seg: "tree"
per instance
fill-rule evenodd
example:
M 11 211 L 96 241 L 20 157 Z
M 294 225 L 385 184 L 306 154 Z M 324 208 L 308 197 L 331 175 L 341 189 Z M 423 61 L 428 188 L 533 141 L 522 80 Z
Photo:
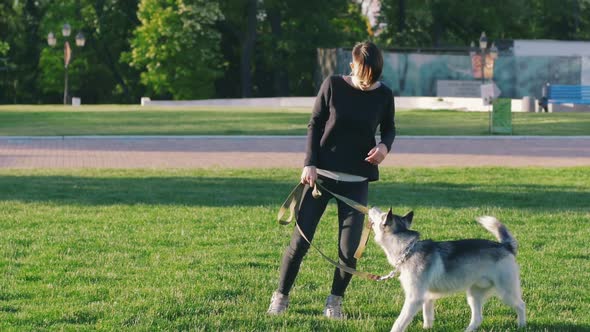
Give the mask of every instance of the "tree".
M 305 6 L 301 6 L 300 1 L 292 0 L 266 0 L 264 4 L 263 12 L 265 19 L 262 23 L 260 29 L 259 47 L 268 51 L 264 52 L 258 52 L 259 56 L 256 64 L 258 80 L 261 84 L 259 90 L 264 95 L 294 95 L 311 95 L 315 93 L 315 87 L 317 60 L 317 48 L 323 48 L 352 47 L 357 42 L 365 40 L 370 37 L 368 21 L 362 13 L 360 4 L 349 0 L 327 0 L 310 2 Z M 269 72 L 274 73 L 273 76 L 265 75 Z
M 219 0 L 220 8 L 223 12 L 224 18 L 218 22 L 217 27 L 221 34 L 221 50 L 225 65 L 223 74 L 216 83 L 217 96 L 221 97 L 250 97 L 252 94 L 252 67 L 254 54 L 256 46 L 257 29 L 259 21 L 258 17 L 259 7 L 257 0 Z
M 477 39 L 481 32 L 485 30 L 492 39 L 531 39 L 542 38 L 564 40 L 590 39 L 590 2 L 583 0 L 548 1 L 544 0 L 500 0 L 492 2 L 470 0 L 466 1 L 438 0 L 407 1 L 403 0 L 383 0 L 379 21 L 386 26 L 379 39 L 384 45 L 391 47 L 427 47 L 466 46 Z
M 176 99 L 206 98 L 212 96 L 214 92 L 214 80 L 220 76 L 221 60 L 219 54 L 220 34 L 215 28 L 215 23 L 223 18 L 217 3 L 205 0 L 142 0 L 139 5 L 138 16 L 141 25 L 135 30 L 131 45 L 131 51 L 129 57 L 132 66 L 142 71 L 140 81 L 154 93 L 161 96 L 171 96 Z
M 527 25 L 527 30 L 530 34 L 530 38 L 560 39 L 563 40 L 590 40 L 590 3 L 585 0 L 577 0 L 545 1 L 537 0 L 531 2 L 528 8 L 528 14 L 525 20 Z
M 119 102 L 137 102 L 143 94 L 143 88 L 139 83 L 139 77 L 140 73 L 127 62 L 121 59 L 121 55 L 131 50 L 129 41 L 133 36 L 133 32 L 138 25 L 137 11 L 139 0 L 116 1 L 98 0 L 92 1 L 84 0 L 87 4 L 83 8 L 81 15 L 87 28 L 88 51 L 95 55 L 95 59 L 108 74 L 108 84 L 110 88 L 111 100 Z
M 37 37 L 42 43 L 38 65 L 39 71 L 39 76 L 37 80 L 38 90 L 45 100 L 57 103 L 61 101 L 64 91 L 64 65 L 64 44 L 66 39 L 61 33 L 63 24 L 67 23 L 71 25 L 71 35 L 67 39 L 72 51 L 71 61 L 68 67 L 69 96 L 81 96 L 82 78 L 89 68 L 88 63 L 89 52 L 85 49 L 76 47 L 74 40 L 76 34 L 85 29 L 83 19 L 79 14 L 80 10 L 79 3 L 75 0 L 71 0 L 45 5 L 42 9 L 44 14 L 39 24 Z M 56 46 L 52 48 L 47 45 L 46 37 L 49 32 L 53 32 L 57 40 Z M 100 91 L 102 87 L 100 79 L 96 79 L 93 91 Z M 82 99 L 86 102 L 88 95 L 83 95 Z
M 2 58 L 0 62 L 0 103 L 3 101 L 9 101 L 14 102 L 18 100 L 16 94 L 16 86 L 19 82 L 15 80 L 16 75 L 14 75 L 17 60 L 19 60 L 17 56 L 18 54 L 19 37 L 23 35 L 23 23 L 22 19 L 23 11 L 23 5 L 9 0 L 0 0 L 0 57 Z
M 4 55 L 9 51 L 10 47 L 8 43 L 1 41 L 0 42 L 0 55 Z
M 67 0 L 56 2 L 45 0 L 17 1 L 20 10 L 15 16 L 20 24 L 20 31 L 14 34 L 14 41 L 10 56 L 15 63 L 15 70 L 10 72 L 9 79 L 18 87 L 16 91 L 19 102 L 39 103 L 44 102 L 61 102 L 64 84 L 63 45 L 64 39 L 61 34 L 61 28 L 64 23 L 69 23 L 72 27 L 72 35 L 69 39 L 73 52 L 73 58 L 69 68 L 70 78 L 70 87 L 73 95 L 80 96 L 85 103 L 111 102 L 126 102 L 137 101 L 141 93 L 139 82 L 139 73 L 126 64 L 119 62 L 120 53 L 129 50 L 129 40 L 132 31 L 138 23 L 136 16 L 137 2 L 132 0 L 128 1 L 84 0 Z M 79 32 L 83 32 L 86 38 L 86 47 L 79 48 L 74 45 L 74 36 Z M 51 31 L 57 36 L 58 43 L 54 50 L 47 45 L 47 35 Z
M 299 0 L 266 0 L 262 1 L 220 0 L 225 19 L 218 24 L 222 35 L 222 49 L 224 62 L 228 64 L 224 75 L 217 83 L 219 97 L 309 95 L 315 93 L 315 73 L 317 61 L 316 48 L 352 47 L 354 43 L 368 38 L 370 29 L 358 3 L 348 0 L 327 0 L 307 2 L 303 6 Z

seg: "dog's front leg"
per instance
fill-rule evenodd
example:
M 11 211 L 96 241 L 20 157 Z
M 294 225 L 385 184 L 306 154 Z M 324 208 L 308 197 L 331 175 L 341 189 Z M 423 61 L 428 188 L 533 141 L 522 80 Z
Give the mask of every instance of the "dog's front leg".
M 418 297 L 414 298 L 406 298 L 403 307 L 399 316 L 392 327 L 391 332 L 403 332 L 411 322 L 413 318 L 420 309 L 424 301 L 422 297 Z
M 432 328 L 434 323 L 434 300 L 432 299 L 427 299 L 424 301 L 423 308 L 423 328 L 426 329 Z

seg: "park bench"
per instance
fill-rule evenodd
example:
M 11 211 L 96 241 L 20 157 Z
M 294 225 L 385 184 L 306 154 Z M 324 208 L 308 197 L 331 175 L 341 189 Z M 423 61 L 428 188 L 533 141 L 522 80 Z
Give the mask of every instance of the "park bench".
M 590 104 L 590 86 L 574 85 L 548 85 L 548 104 Z
M 574 105 L 590 105 L 590 86 L 578 85 L 558 85 L 546 84 L 543 89 L 542 97 L 539 102 L 539 106 L 546 111 L 552 111 L 554 105 L 570 104 Z M 585 106 L 579 106 L 581 107 L 588 108 Z

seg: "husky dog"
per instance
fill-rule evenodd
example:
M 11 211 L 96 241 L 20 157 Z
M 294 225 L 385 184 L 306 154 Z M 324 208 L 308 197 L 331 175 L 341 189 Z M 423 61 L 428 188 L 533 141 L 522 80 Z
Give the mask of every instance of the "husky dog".
M 497 238 L 499 242 L 477 239 L 437 242 L 430 240 L 420 240 L 420 233 L 409 229 L 413 218 L 413 211 L 402 217 L 392 213 L 391 209 L 386 214 L 377 208 L 370 208 L 369 219 L 375 234 L 375 240 L 384 250 L 388 260 L 400 274 L 399 278 L 405 294 L 405 302 L 399 316 L 390 331 L 404 331 L 421 307 L 423 311 L 423 328 L 432 328 L 434 320 L 434 303 L 436 299 L 461 291 L 466 291 L 468 303 L 472 312 L 470 323 L 465 331 L 475 331 L 483 320 L 482 309 L 486 299 L 494 293 L 505 303 L 516 311 L 519 328 L 526 325 L 525 304 L 522 299 L 519 276 L 519 269 L 515 259 L 518 244 L 506 227 L 495 218 L 488 216 L 480 217 L 476 220 Z

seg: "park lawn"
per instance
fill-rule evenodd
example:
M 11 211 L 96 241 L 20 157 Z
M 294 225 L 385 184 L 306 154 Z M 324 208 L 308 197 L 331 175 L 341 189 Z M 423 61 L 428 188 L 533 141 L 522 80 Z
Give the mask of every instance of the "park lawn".
M 380 283 L 354 278 L 345 301 L 346 321 L 331 321 L 321 317 L 324 301 L 330 290 L 332 268 L 313 251 L 306 257 L 294 289 L 288 314 L 281 317 L 265 316 L 271 293 L 276 287 L 280 257 L 289 240 L 292 226 L 279 226 L 275 220 L 277 208 L 297 180 L 298 169 L 252 170 L 42 170 L 0 170 L 0 330 L 177 330 L 210 331 L 223 330 L 246 331 L 385 331 L 390 329 L 402 306 L 403 296 L 397 279 Z M 515 235 L 520 245 L 518 257 L 529 325 L 524 331 L 590 331 L 590 249 L 588 245 L 590 216 L 588 208 L 590 168 L 488 168 L 382 169 L 382 180 L 371 185 L 370 204 L 403 213 L 411 209 L 415 210 L 414 227 L 426 238 L 445 240 L 472 237 L 493 238 L 474 221 L 475 216 L 490 214 L 499 217 Z M 460 331 L 469 323 L 469 310 L 463 294 L 437 301 L 435 331 Z M 515 330 L 516 315 L 495 298 L 486 305 L 482 331 Z M 315 242 L 332 256 L 336 256 L 336 208 L 331 203 L 316 235 Z M 382 275 L 391 270 L 382 251 L 371 240 L 358 268 Z M 421 314 L 411 324 L 410 331 L 421 331 Z
M 58 136 L 81 135 L 305 135 L 310 114 L 310 109 L 210 108 L 199 107 L 186 109 L 169 107 L 163 108 L 117 105 L 87 106 L 76 108 L 57 106 L 31 106 L 27 105 L 13 106 L 0 106 L 0 136 Z M 484 112 L 468 112 L 437 110 L 397 111 L 396 120 L 399 135 L 488 135 L 489 114 Z M 513 113 L 514 135 L 590 135 L 590 113 Z

